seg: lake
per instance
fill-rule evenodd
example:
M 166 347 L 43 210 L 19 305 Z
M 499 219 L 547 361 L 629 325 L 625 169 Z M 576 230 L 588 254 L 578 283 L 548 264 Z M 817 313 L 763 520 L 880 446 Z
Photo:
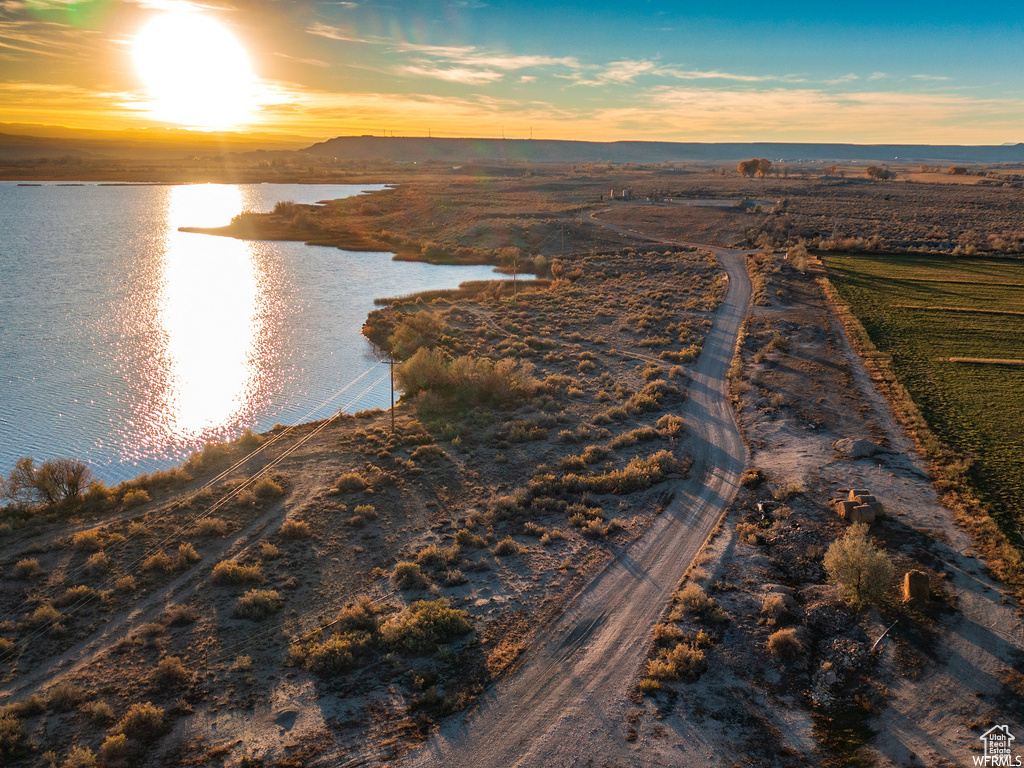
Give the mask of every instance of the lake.
M 392 261 L 390 253 L 359 253 L 289 242 L 244 241 L 176 231 L 179 226 L 221 226 L 242 210 L 268 211 L 280 200 L 310 203 L 381 189 L 385 185 L 60 185 L 20 186 L 15 182 L 0 182 L 0 472 L 6 474 L 21 455 L 40 460 L 63 456 L 85 459 L 103 481 L 113 482 L 171 466 L 208 441 L 233 437 L 246 427 L 265 432 L 276 423 L 290 424 L 390 404 L 388 367 L 375 359 L 360 329 L 376 298 L 458 285 L 462 281 L 503 277 L 486 266 L 442 266 Z

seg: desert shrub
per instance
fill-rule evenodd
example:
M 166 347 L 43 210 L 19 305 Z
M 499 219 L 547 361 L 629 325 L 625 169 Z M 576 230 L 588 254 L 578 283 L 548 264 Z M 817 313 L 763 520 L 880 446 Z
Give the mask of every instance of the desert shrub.
M 181 569 L 186 569 L 191 565 L 200 561 L 201 558 L 193 544 L 186 542 L 178 546 L 177 568 Z
M 103 507 L 111 502 L 113 495 L 113 491 L 104 483 L 100 481 L 93 481 L 88 486 L 83 498 L 86 504 L 95 507 Z
M 603 446 L 592 445 L 586 447 L 582 453 L 581 457 L 586 465 L 598 463 L 608 457 L 612 451 L 608 448 Z
M 262 582 L 264 577 L 258 565 L 245 565 L 233 560 L 226 560 L 218 563 L 214 568 L 212 574 L 212 583 L 220 585 L 242 585 Z
M 95 552 L 101 550 L 103 546 L 103 533 L 98 529 L 91 529 L 79 532 L 73 535 L 71 544 L 73 549 L 80 551 L 86 551 Z
M 651 678 L 658 680 L 695 680 L 706 670 L 706 658 L 704 650 L 695 642 L 684 642 L 679 643 L 673 648 L 660 651 L 658 657 L 650 661 L 647 668 L 647 675 Z
M 365 632 L 353 632 L 335 635 L 320 643 L 314 645 L 305 651 L 296 650 L 303 657 L 306 667 L 319 675 L 334 676 L 353 669 L 361 656 L 365 655 L 371 645 L 371 636 Z
M 435 544 L 431 544 L 418 552 L 416 558 L 417 563 L 423 566 L 445 566 L 458 562 L 461 555 L 460 548 L 458 544 L 446 549 Z
M 497 556 L 508 556 L 518 554 L 521 549 L 520 545 L 511 537 L 506 537 L 497 543 L 492 552 Z
M 266 560 L 272 560 L 281 557 L 284 553 L 276 546 L 269 542 L 263 542 L 260 546 L 260 553 L 262 558 Z
M 280 526 L 279 533 L 282 538 L 286 540 L 298 540 L 310 538 L 312 534 L 310 526 L 305 521 L 287 520 Z
M 523 530 L 525 534 L 534 537 L 539 538 L 548 533 L 548 529 L 531 521 L 524 522 Z
M 586 523 L 581 526 L 581 533 L 585 536 L 592 538 L 603 538 L 609 535 L 613 531 L 621 527 L 621 523 L 617 521 L 613 521 L 606 525 L 599 518 L 595 518 Z M 615 523 L 614 527 L 611 523 Z
M 142 569 L 149 572 L 160 571 L 169 571 L 173 569 L 175 565 L 175 561 L 170 556 L 163 552 L 159 552 L 152 555 L 145 559 L 142 565 Z
M 657 430 L 653 428 L 644 426 L 621 434 L 612 440 L 610 444 L 611 448 L 617 449 L 634 445 L 639 442 L 653 440 L 659 438 L 660 436 Z
M 468 579 L 463 573 L 463 572 L 457 569 L 449 569 L 442 574 L 441 581 L 442 584 L 449 587 L 461 585 L 466 583 Z
M 49 688 L 46 692 L 47 705 L 49 709 L 64 712 L 70 711 L 79 705 L 85 696 L 85 691 L 80 687 L 68 681 L 60 681 Z
M 128 753 L 128 738 L 123 732 L 110 735 L 105 739 L 100 748 L 99 753 L 104 765 L 117 765 L 123 763 Z
M 804 492 L 804 488 L 799 483 L 793 482 L 788 482 L 781 485 L 772 491 L 772 495 L 774 499 L 780 502 L 785 503 L 795 496 Z
M 385 622 L 381 627 L 381 635 L 387 644 L 408 652 L 432 652 L 441 644 L 450 640 L 457 636 L 466 634 L 473 629 L 468 613 L 459 609 L 452 608 L 447 600 L 439 599 L 432 601 L 416 601 L 398 615 Z
M 62 765 L 62 768 L 95 768 L 98 764 L 96 755 L 93 750 L 87 747 L 75 747 L 67 755 Z
M 375 507 L 371 505 L 358 505 L 353 509 L 354 513 L 366 520 L 374 520 L 378 518 L 378 513 Z
M 196 618 L 196 612 L 188 606 L 175 604 L 169 604 L 165 609 L 161 617 L 162 621 L 169 626 L 185 626 L 194 622 Z
M 93 554 L 88 558 L 85 564 L 86 571 L 93 574 L 100 574 L 108 572 L 110 570 L 112 562 L 110 557 L 101 551 Z
M 51 605 L 45 604 L 39 606 L 26 616 L 26 622 L 29 626 L 37 628 L 48 625 L 57 626 L 64 616 Z
M 449 327 L 439 315 L 428 311 L 419 311 L 414 313 L 405 314 L 400 317 L 394 325 L 391 333 L 387 340 L 386 346 L 398 360 L 407 360 L 427 344 L 440 337 Z
M 158 663 L 155 675 L 157 681 L 163 684 L 183 684 L 192 680 L 192 673 L 186 669 L 179 658 L 171 656 L 164 656 Z
M 362 491 L 368 486 L 367 481 L 359 474 L 355 472 L 350 472 L 340 475 L 334 486 L 342 493 L 350 493 Z
M 21 721 L 14 713 L 5 712 L 0 715 L 0 756 L 13 757 L 21 750 L 24 737 L 24 730 Z
M 764 473 L 758 468 L 751 467 L 744 471 L 740 480 L 742 486 L 749 487 L 756 487 L 762 483 L 765 479 Z
M 656 423 L 657 429 L 670 438 L 674 439 L 682 434 L 684 426 L 684 418 L 671 414 L 667 414 L 659 418 Z
M 236 450 L 230 445 L 225 443 L 207 443 L 201 451 L 193 452 L 183 465 L 184 470 L 194 476 L 199 473 L 221 468 L 236 454 Z
M 68 588 L 55 602 L 58 606 L 66 606 L 88 600 L 97 596 L 96 590 L 86 585 L 79 585 Z
M 138 488 L 127 491 L 122 498 L 122 503 L 125 508 L 133 508 L 149 502 L 152 500 L 149 493 L 144 489 Z
M 14 574 L 16 578 L 25 579 L 39 575 L 43 572 L 38 559 L 32 558 L 25 558 L 18 561 L 14 567 Z
M 121 719 L 111 730 L 111 735 L 121 734 L 131 740 L 146 743 L 156 740 L 164 730 L 164 710 L 149 702 L 133 704 Z
M 423 445 L 416 448 L 410 455 L 410 459 L 423 463 L 436 463 L 442 461 L 451 461 L 451 457 L 439 446 L 432 444 L 430 445 Z
M 264 477 L 257 482 L 253 488 L 253 492 L 256 497 L 263 500 L 269 500 L 278 498 L 284 494 L 282 486 L 274 480 L 268 477 Z
M 547 546 L 556 541 L 560 541 L 565 539 L 565 535 L 560 529 L 551 529 L 540 537 L 540 544 L 543 546 Z
M 654 637 L 655 643 L 660 646 L 674 646 L 683 640 L 685 636 L 681 629 L 672 623 L 664 623 L 656 626 Z
M 80 708 L 83 714 L 95 724 L 100 724 L 112 722 L 115 718 L 113 708 L 105 701 L 101 700 L 85 702 Z
M 408 393 L 431 392 L 447 400 L 464 404 L 511 403 L 531 398 L 538 387 L 532 363 L 508 358 L 494 362 L 487 358 L 476 358 L 465 356 L 453 359 L 441 350 L 422 348 L 403 364 L 396 366 L 395 373 L 398 384 Z
M 673 596 L 675 601 L 682 614 L 691 614 L 702 615 L 711 610 L 715 605 L 715 601 L 707 595 L 702 587 L 698 584 L 691 582 Z
M 260 621 L 268 617 L 282 608 L 285 603 L 276 590 L 249 590 L 236 601 L 234 612 L 235 617 L 256 621 Z
M 353 632 L 358 631 L 376 633 L 379 627 L 380 616 L 384 609 L 379 606 L 367 595 L 360 595 L 355 602 L 351 603 L 341 610 L 336 617 L 334 626 L 337 632 Z
M 197 535 L 203 537 L 224 536 L 227 532 L 227 523 L 223 520 L 219 518 L 204 518 L 197 523 L 195 528 Z
M 786 605 L 785 597 L 781 594 L 777 593 L 770 593 L 764 597 L 762 604 L 760 614 L 771 624 L 775 624 L 789 617 L 790 613 Z
M 395 565 L 391 575 L 392 581 L 396 588 L 404 590 L 411 589 L 423 589 L 429 586 L 430 582 L 423 573 L 419 564 L 411 562 L 400 562 Z
M 767 646 L 772 655 L 778 658 L 789 661 L 795 660 L 801 656 L 803 652 L 803 647 L 798 637 L 797 637 L 795 628 L 788 628 L 775 631 L 769 638 Z
M 137 586 L 136 579 L 130 575 L 124 575 L 115 580 L 114 587 L 115 592 L 123 594 L 128 594 L 134 592 Z
M 661 406 L 659 400 L 656 396 L 642 393 L 638 393 L 630 397 L 625 406 L 628 413 L 635 414 L 639 414 L 653 412 L 660 410 Z
M 824 556 L 824 566 L 830 581 L 838 586 L 842 597 L 854 607 L 881 602 L 893 576 L 894 569 L 888 556 L 873 547 L 868 538 L 868 525 L 857 523 L 850 527 L 844 535 L 830 545 Z
M 652 678 L 642 678 L 638 684 L 638 690 L 643 695 L 652 695 L 661 689 L 659 681 Z
M 482 548 L 486 546 L 486 540 L 482 536 L 475 534 L 471 531 L 466 529 L 461 529 L 456 532 L 455 537 L 456 542 L 461 546 L 477 549 Z

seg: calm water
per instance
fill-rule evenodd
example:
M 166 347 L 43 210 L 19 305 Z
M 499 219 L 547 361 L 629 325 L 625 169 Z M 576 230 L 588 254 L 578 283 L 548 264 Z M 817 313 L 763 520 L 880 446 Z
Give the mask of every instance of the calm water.
M 178 226 L 219 226 L 242 210 L 270 210 L 279 199 L 310 203 L 357 194 L 384 185 L 291 185 L 61 186 L 19 187 L 13 182 L 0 182 L 0 471 L 6 473 L 20 456 L 84 458 L 108 483 L 171 465 L 208 440 L 233 436 L 247 426 L 262 432 L 275 425 L 389 404 L 388 368 L 375 360 L 359 330 L 376 297 L 458 285 L 461 281 L 497 277 L 489 267 L 448 267 L 391 261 L 391 254 L 350 252 L 298 243 L 252 242 L 176 232 Z

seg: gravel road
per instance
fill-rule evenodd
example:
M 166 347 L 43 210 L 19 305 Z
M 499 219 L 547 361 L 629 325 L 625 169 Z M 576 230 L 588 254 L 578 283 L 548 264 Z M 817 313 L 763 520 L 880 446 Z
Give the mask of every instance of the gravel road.
M 516 673 L 484 696 L 480 705 L 463 719 L 450 719 L 421 749 L 407 756 L 406 765 L 493 768 L 560 766 L 658 766 L 679 764 L 680 744 L 664 743 L 657 752 L 638 752 L 626 739 L 629 695 L 652 638 L 653 629 L 684 574 L 734 496 L 748 456 L 728 400 L 727 377 L 739 328 L 748 311 L 751 289 L 741 251 L 711 247 L 729 276 L 729 286 L 695 370 L 683 414 L 694 462 L 689 479 L 678 482 L 674 499 L 644 536 L 625 549 L 583 589 L 559 620 L 543 631 Z

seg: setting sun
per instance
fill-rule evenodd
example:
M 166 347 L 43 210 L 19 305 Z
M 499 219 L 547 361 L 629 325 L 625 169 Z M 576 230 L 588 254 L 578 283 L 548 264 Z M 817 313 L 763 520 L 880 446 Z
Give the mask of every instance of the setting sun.
M 174 11 L 163 15 L 149 23 L 135 38 L 134 54 L 137 67 L 151 97 L 149 107 L 154 117 L 165 121 L 197 128 L 222 129 L 235 127 L 246 120 L 252 107 L 253 75 L 246 52 L 235 38 L 215 20 L 194 11 Z

